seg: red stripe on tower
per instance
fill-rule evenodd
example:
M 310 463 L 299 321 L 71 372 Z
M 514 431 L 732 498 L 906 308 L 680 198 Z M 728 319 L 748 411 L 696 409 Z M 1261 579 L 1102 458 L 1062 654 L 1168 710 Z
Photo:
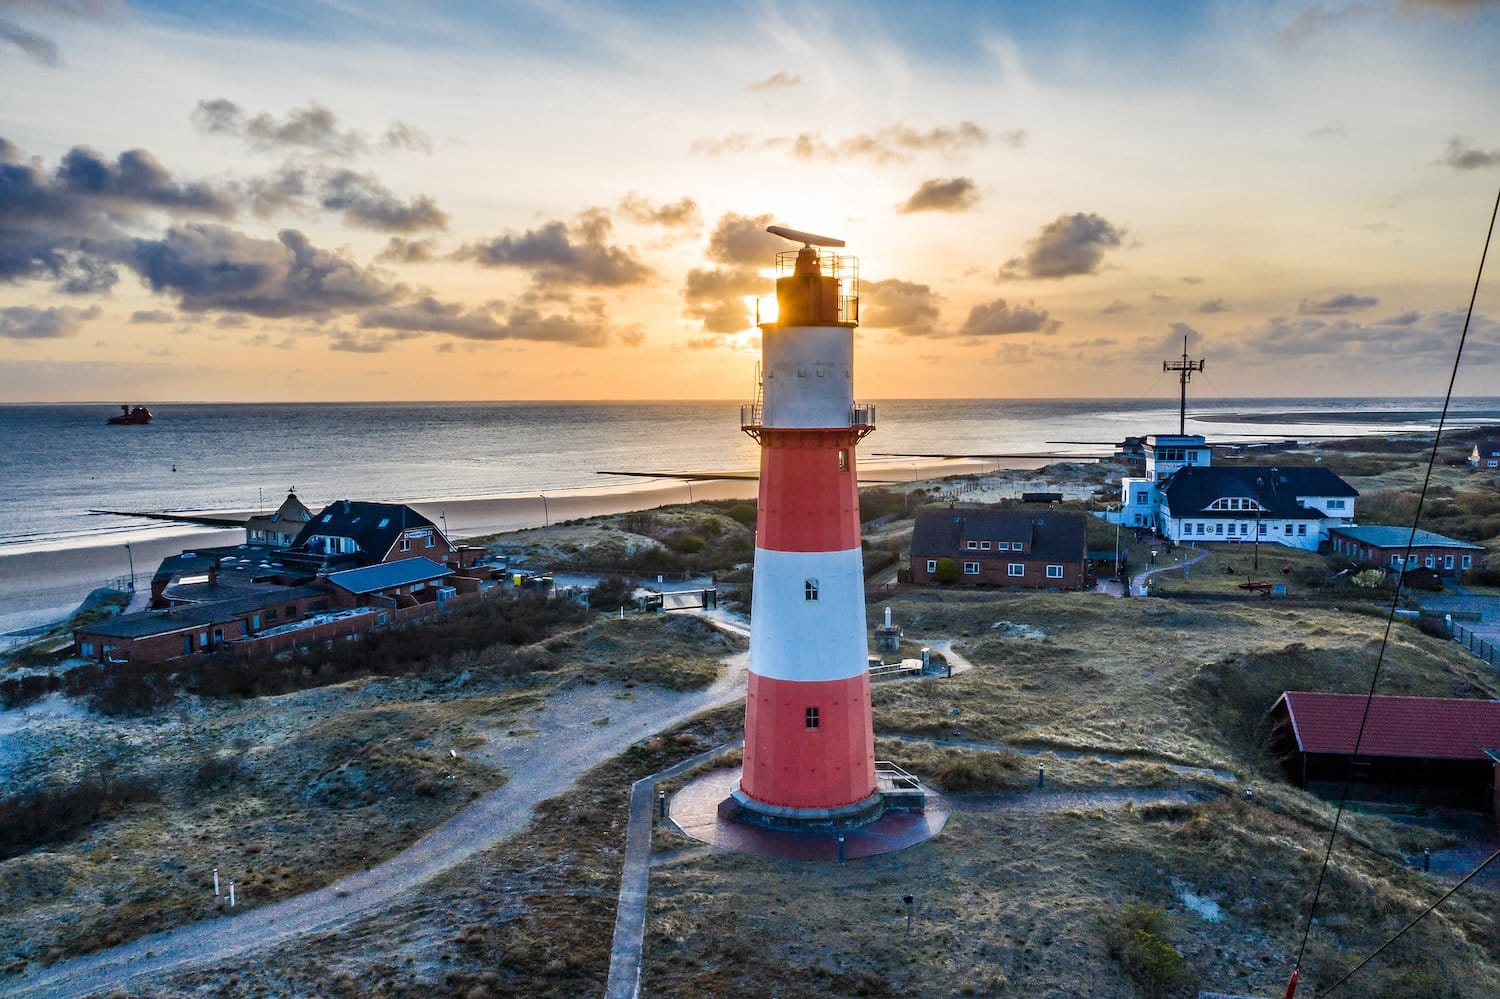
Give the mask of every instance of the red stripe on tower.
M 763 401 L 748 408 L 742 423 L 762 446 L 743 777 L 735 798 L 748 809 L 779 818 L 821 821 L 879 808 L 874 763 L 857 492 L 856 446 L 873 427 L 873 409 L 854 405 L 852 390 L 853 331 L 857 324 L 857 261 L 826 251 L 842 242 L 772 229 L 804 243 L 801 249 L 777 255 L 777 321 L 763 324 Z

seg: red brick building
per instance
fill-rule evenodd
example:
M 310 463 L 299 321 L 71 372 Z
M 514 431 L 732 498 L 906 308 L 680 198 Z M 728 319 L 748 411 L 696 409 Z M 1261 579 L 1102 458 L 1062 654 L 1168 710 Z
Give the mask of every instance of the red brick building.
M 219 651 L 225 644 L 332 608 L 334 598 L 327 587 L 311 585 L 295 587 L 276 587 L 259 594 L 122 615 L 75 630 L 74 637 L 80 657 L 101 663 L 158 662 L 192 658 Z
M 1410 528 L 1389 526 L 1351 526 L 1329 528 L 1329 542 L 1334 551 L 1358 562 L 1366 562 L 1395 573 L 1424 568 L 1433 571 L 1442 578 L 1460 578 L 1488 551 L 1485 547 L 1420 529 L 1413 534 Z M 1406 551 L 1409 540 L 1412 548 Z
M 312 562 L 330 570 L 421 557 L 443 564 L 452 557 L 454 549 L 445 534 L 429 520 L 406 505 L 341 500 L 326 506 L 304 527 L 282 560 L 292 562 Z
M 1003 586 L 1042 589 L 1075 590 L 1092 588 L 1095 582 L 1087 552 L 1085 516 L 1081 513 L 987 508 L 927 508 L 918 512 L 911 549 L 911 570 L 913 582 L 930 584 L 936 582 L 939 563 L 944 558 L 952 559 L 958 568 L 957 584 Z

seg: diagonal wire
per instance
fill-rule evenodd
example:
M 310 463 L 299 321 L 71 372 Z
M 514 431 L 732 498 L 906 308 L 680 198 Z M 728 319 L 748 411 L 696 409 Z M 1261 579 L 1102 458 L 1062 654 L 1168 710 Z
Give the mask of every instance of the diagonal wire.
M 1495 200 L 1462 331 L 1454 358 L 1439 420 L 1412 523 L 1403 560 L 1403 573 L 1397 577 L 1396 591 L 1392 600 L 1380 649 L 1367 693 L 1353 749 L 1349 758 L 1339 802 L 1315 888 L 1313 899 L 1308 911 L 1294 969 L 1294 975 L 1300 972 L 1314 918 L 1318 905 L 1352 781 L 1354 763 L 1358 756 L 1373 700 L 1378 684 L 1401 595 L 1406 566 L 1411 564 L 1411 552 L 1442 438 L 1486 260 L 1500 207 L 1500 189 Z
M 1347 972 L 1344 976 L 1316 996 L 1320 999 L 1329 995 L 1346 982 L 1357 972 L 1438 907 L 1500 856 L 1500 850 L 1496 850 L 1484 861 L 1397 932 Z

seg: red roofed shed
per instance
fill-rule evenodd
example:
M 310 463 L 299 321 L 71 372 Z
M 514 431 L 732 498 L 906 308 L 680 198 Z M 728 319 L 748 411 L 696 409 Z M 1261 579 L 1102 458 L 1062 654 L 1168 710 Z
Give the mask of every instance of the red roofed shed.
M 1495 810 L 1499 766 L 1491 754 L 1500 750 L 1500 701 L 1445 698 L 1378 696 L 1373 698 L 1351 775 L 1350 797 L 1359 800 L 1401 801 Z M 1315 793 L 1336 797 L 1341 791 L 1365 711 L 1364 695 L 1287 691 L 1272 708 L 1272 745 L 1292 779 Z

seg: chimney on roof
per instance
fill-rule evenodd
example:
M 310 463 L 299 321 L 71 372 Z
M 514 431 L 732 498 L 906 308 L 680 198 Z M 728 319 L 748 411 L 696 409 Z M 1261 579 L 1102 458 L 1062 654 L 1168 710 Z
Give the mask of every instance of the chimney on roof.
M 343 507 L 343 512 L 347 515 L 350 511 L 350 502 L 347 498 L 342 501 Z

